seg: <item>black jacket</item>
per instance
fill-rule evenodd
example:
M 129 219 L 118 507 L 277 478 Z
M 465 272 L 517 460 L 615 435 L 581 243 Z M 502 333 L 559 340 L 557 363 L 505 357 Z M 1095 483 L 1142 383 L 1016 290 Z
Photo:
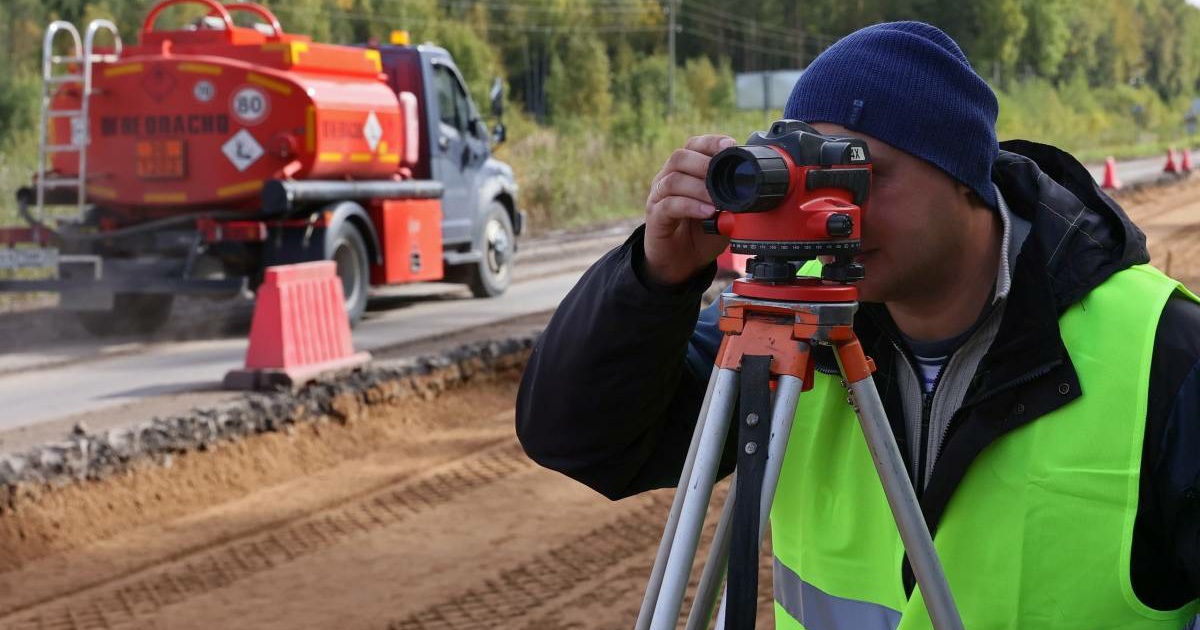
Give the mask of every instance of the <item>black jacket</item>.
M 625 243 L 598 261 L 564 300 L 533 351 L 517 399 L 517 434 L 531 459 L 572 477 L 613 499 L 677 483 L 720 336 L 711 311 L 697 323 L 701 294 L 713 280 L 713 267 L 677 291 L 651 287 L 639 277 L 643 253 L 641 227 Z M 1081 396 L 1077 375 L 1059 333 L 1058 316 L 1116 271 L 1149 260 L 1144 237 L 1117 204 L 1099 190 L 1088 172 L 1072 156 L 1046 145 L 1014 140 L 1003 145 L 992 175 L 1012 211 L 1033 224 L 1013 271 L 1012 287 L 996 339 L 980 364 L 961 408 L 953 416 L 940 457 L 919 500 L 931 531 L 935 533 L 945 507 L 973 459 L 997 438 Z M 1162 609 L 1172 609 L 1200 596 L 1200 305 L 1175 296 L 1161 314 L 1153 356 L 1139 508 L 1135 526 L 1131 572 L 1135 591 L 1146 604 Z M 857 336 L 877 365 L 876 382 L 903 454 L 908 458 L 898 388 L 893 385 L 901 337 L 882 304 L 863 304 L 855 325 Z M 732 469 L 733 451 L 727 448 L 723 473 Z

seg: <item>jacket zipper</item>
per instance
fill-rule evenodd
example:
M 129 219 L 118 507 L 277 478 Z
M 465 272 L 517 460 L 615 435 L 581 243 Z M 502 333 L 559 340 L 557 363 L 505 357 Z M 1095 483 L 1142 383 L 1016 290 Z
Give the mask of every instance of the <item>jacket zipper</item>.
M 1061 360 L 1056 360 L 1042 366 L 1036 370 L 1002 385 L 972 403 L 972 405 L 977 404 L 1007 389 L 1021 386 L 1045 375 L 1061 364 Z M 954 420 L 966 406 L 961 406 L 953 415 L 948 424 L 947 429 L 940 439 L 935 453 L 939 455 L 945 444 L 961 423 Z
M 927 394 L 924 391 L 922 374 L 909 350 L 894 338 L 889 339 L 897 353 L 904 358 L 905 362 L 911 371 L 921 391 L 922 399 L 922 407 L 915 465 L 916 469 L 915 477 L 911 481 L 917 496 L 919 500 L 923 494 L 924 484 L 919 481 L 924 478 L 925 460 L 932 404 L 932 392 Z M 934 392 L 941 375 L 940 373 L 935 381 Z
M 936 381 L 934 390 L 927 393 L 922 392 L 922 409 L 919 442 L 918 446 L 917 469 L 916 479 L 912 481 L 918 498 L 922 497 L 925 485 L 923 482 L 926 476 L 926 467 L 930 455 L 927 451 L 931 419 L 931 413 L 933 398 L 933 391 L 936 391 Z

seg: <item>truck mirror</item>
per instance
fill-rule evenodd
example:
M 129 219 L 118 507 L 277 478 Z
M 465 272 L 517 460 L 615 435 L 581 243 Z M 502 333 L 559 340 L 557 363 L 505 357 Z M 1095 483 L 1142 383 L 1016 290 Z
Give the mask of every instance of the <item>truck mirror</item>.
M 493 144 L 498 145 L 506 141 L 506 127 L 501 123 L 497 123 L 493 129 L 492 136 Z
M 503 112 L 503 85 L 500 77 L 495 77 L 493 81 L 489 92 L 489 96 L 491 104 L 492 114 L 498 118 L 502 116 Z

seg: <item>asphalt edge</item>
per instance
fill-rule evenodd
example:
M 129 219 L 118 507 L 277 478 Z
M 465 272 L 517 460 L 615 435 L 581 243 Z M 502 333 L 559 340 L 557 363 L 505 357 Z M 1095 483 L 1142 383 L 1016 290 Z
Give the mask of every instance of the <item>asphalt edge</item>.
M 235 401 L 151 420 L 137 425 L 92 433 L 81 427 L 66 440 L 49 443 L 19 453 L 0 456 L 0 513 L 18 508 L 24 498 L 36 498 L 40 489 L 108 478 L 144 466 L 170 466 L 173 457 L 186 452 L 203 452 L 215 443 L 235 441 L 263 433 L 289 432 L 297 425 L 321 421 L 349 422 L 366 408 L 378 405 L 394 405 L 412 397 L 431 398 L 445 391 L 500 372 L 522 370 L 540 332 L 530 332 L 504 338 L 467 343 L 442 352 L 414 357 L 376 360 L 361 368 L 336 374 L 294 390 L 280 389 L 268 392 L 251 392 Z

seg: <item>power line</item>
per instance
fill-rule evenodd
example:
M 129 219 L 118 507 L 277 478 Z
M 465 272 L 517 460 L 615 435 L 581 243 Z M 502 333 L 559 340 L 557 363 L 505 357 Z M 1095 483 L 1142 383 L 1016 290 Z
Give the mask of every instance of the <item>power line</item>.
M 665 26 L 588 25 L 536 24 L 501 24 L 485 23 L 474 27 L 484 32 L 564 33 L 574 32 L 587 33 L 665 33 Z M 362 22 L 373 22 L 381 20 L 403 21 L 406 25 L 421 26 L 438 24 L 444 20 L 414 18 L 394 15 L 366 15 L 347 11 L 319 8 L 307 8 L 277 7 L 274 11 L 283 13 L 327 16 Z
M 656 8 L 660 0 L 655 0 L 654 4 L 650 5 L 640 0 L 591 0 L 581 3 L 576 2 L 570 7 L 547 7 L 545 3 L 538 0 L 437 0 L 441 2 L 470 2 L 486 6 L 520 6 L 555 9 L 568 9 L 596 7 L 652 7 Z
M 502 1 L 490 1 L 486 3 L 480 3 L 473 0 L 439 0 L 441 6 L 458 9 L 473 9 L 480 6 L 486 9 L 502 8 L 512 10 L 520 10 L 532 13 L 551 15 L 647 15 L 658 13 L 655 9 L 644 6 L 626 5 L 575 5 L 564 7 L 553 7 Z
M 781 51 L 777 49 L 762 46 L 746 41 L 736 43 L 738 47 L 789 61 L 795 61 L 795 51 Z M 683 27 L 681 32 L 716 43 L 720 43 L 729 44 L 729 42 L 718 37 L 703 29 L 696 29 L 694 30 Z
M 775 33 L 781 36 L 797 38 L 802 37 L 806 39 L 810 38 L 819 41 L 824 41 L 829 45 L 841 38 L 839 37 L 823 33 L 815 33 L 803 31 L 798 34 L 795 30 L 763 23 L 755 19 L 726 11 L 710 5 L 692 3 L 687 6 L 690 11 L 698 11 L 711 19 L 715 19 L 727 26 L 729 22 L 740 23 L 745 26 L 752 26 L 760 32 Z
M 719 25 L 734 28 L 738 28 L 737 24 L 755 29 L 761 32 L 767 32 L 776 33 L 782 36 L 793 37 L 797 35 L 792 31 L 779 27 L 763 24 L 754 19 L 732 14 L 700 4 L 692 3 L 687 8 L 693 17 L 706 17 L 710 20 L 716 21 Z
M 764 26 L 752 21 L 748 22 L 743 18 L 740 26 L 700 13 L 681 13 L 688 19 L 711 27 L 727 29 L 740 36 L 742 40 L 734 42 L 737 47 L 780 59 L 795 60 L 796 51 L 783 51 L 752 41 L 746 28 L 762 28 L 764 32 L 759 34 L 770 36 L 774 34 L 800 45 L 818 47 L 818 43 L 807 35 L 803 41 L 794 32 L 786 32 L 778 27 Z M 665 33 L 667 25 L 640 26 L 620 25 L 553 24 L 507 24 L 485 23 L 472 26 L 483 32 L 550 33 Z M 276 7 L 275 12 L 296 15 L 316 15 L 362 22 L 384 21 L 402 21 L 411 26 L 425 26 L 438 24 L 444 20 L 415 18 L 406 16 L 377 14 L 373 15 L 319 7 Z M 707 41 L 729 45 L 729 40 L 715 36 L 708 29 L 679 26 L 678 31 Z M 443 0 L 444 4 L 466 4 L 471 0 Z M 693 4 L 692 8 L 702 6 Z
M 794 61 L 798 52 L 813 55 L 819 54 L 823 49 L 816 41 L 801 38 L 794 34 L 785 37 L 755 32 L 751 30 L 744 30 L 702 15 L 693 14 L 688 17 L 702 27 L 707 26 L 712 28 L 698 28 L 694 30 L 688 29 L 689 34 L 700 36 L 710 41 L 730 45 L 730 41 L 711 34 L 711 29 L 726 29 L 738 36 L 732 44 L 742 48 L 789 59 Z M 767 39 L 782 39 L 794 47 L 785 51 L 755 41 L 756 37 Z
M 706 16 L 702 14 L 688 14 L 688 19 L 719 29 L 732 31 L 739 34 L 752 34 L 761 37 L 767 37 L 787 40 L 797 43 L 801 41 L 795 33 L 786 33 L 773 31 L 765 27 L 760 27 L 753 24 L 746 26 L 738 26 L 719 19 Z

